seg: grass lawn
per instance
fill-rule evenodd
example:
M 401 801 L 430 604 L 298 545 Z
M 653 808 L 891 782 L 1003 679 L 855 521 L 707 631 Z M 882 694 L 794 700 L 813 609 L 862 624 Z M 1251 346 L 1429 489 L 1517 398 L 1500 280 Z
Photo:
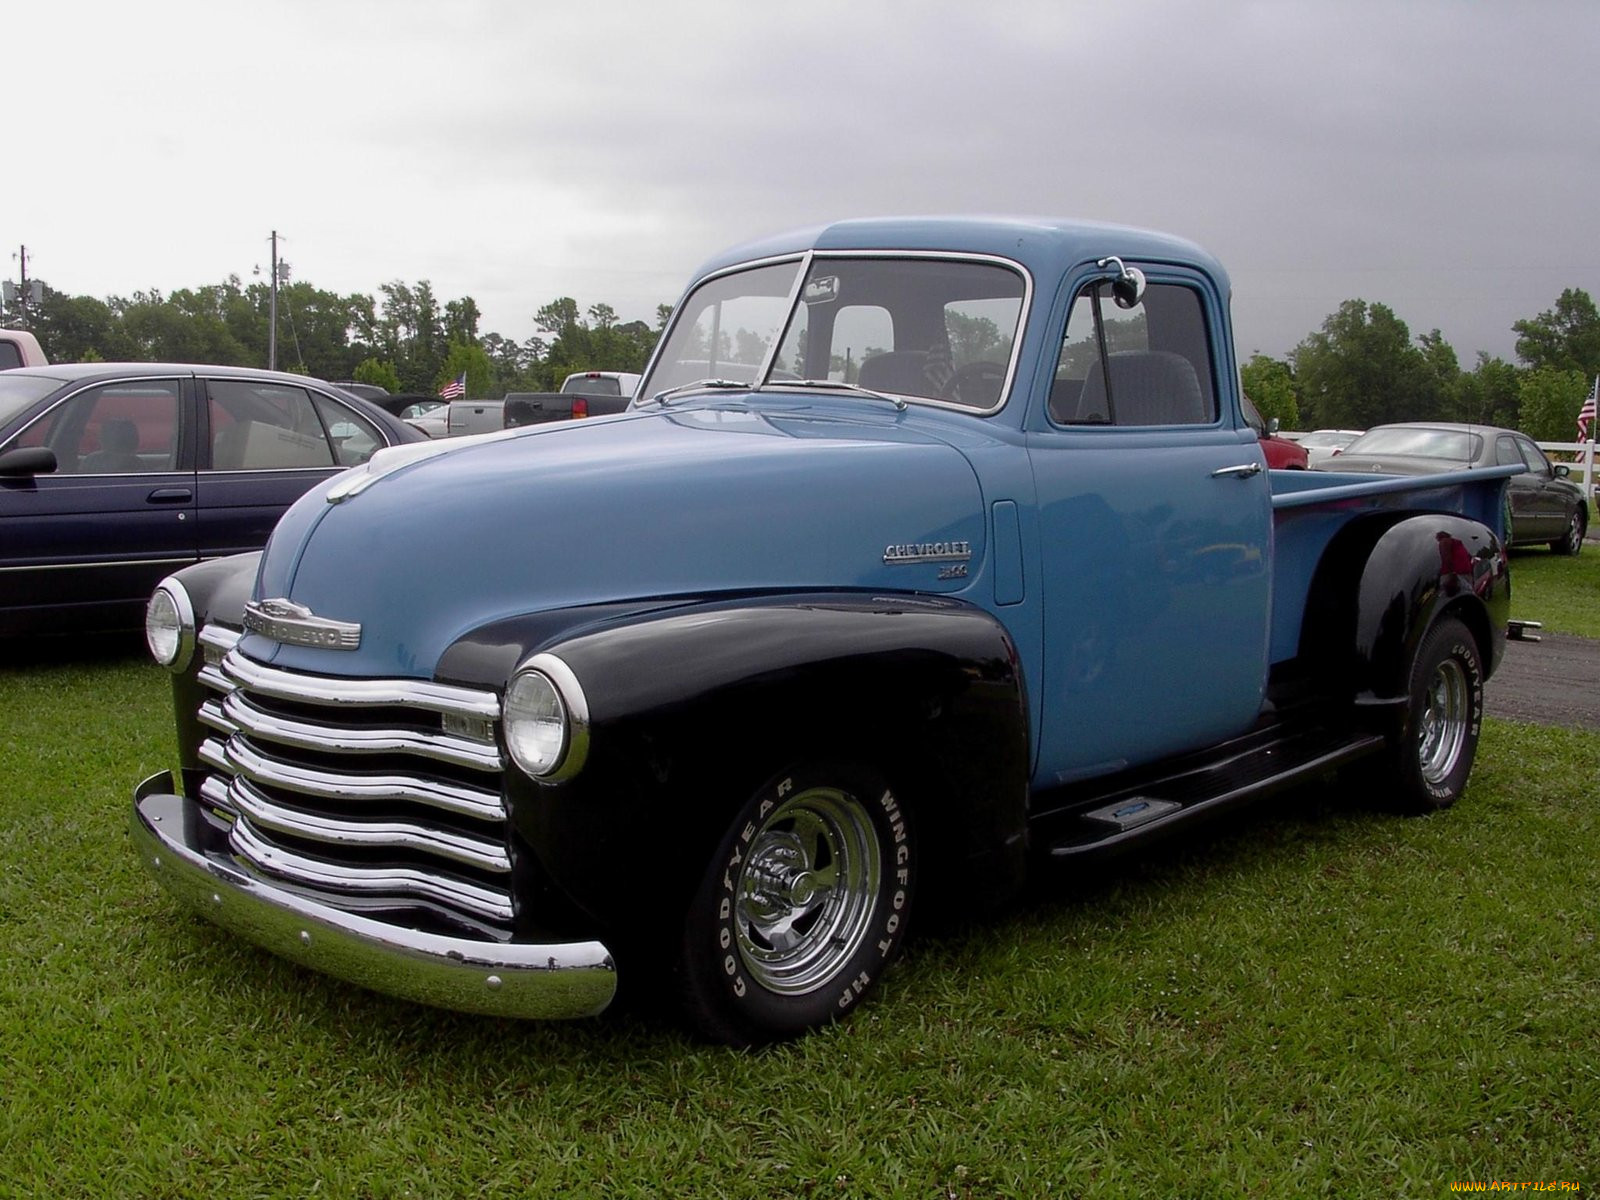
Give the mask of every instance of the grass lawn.
M 1021 1197 L 1448 1196 L 1452 1181 L 1566 1181 L 1600 1189 L 1600 810 L 1593 801 L 1600 735 L 1488 721 L 1472 787 L 1456 809 L 1428 819 L 1367 812 L 1336 787 L 1300 793 L 1103 875 L 1080 877 L 984 923 L 915 942 L 875 999 L 846 1024 L 762 1054 L 705 1048 L 649 1015 L 540 1026 L 458 1016 L 388 1000 L 289 966 L 179 912 L 134 861 L 124 832 L 133 784 L 172 759 L 166 675 L 133 656 L 0 668 L 0 924 L 6 949 L 0 991 L 0 1196 L 794 1196 Z M 1592 546 L 1577 562 L 1519 554 L 1514 570 L 1552 629 L 1557 572 L 1600 565 Z
M 1546 549 L 1521 549 L 1512 551 L 1512 614 L 1514 618 L 1540 620 L 1549 631 L 1600 637 L 1600 544 L 1590 541 L 1575 558 L 1556 555 Z

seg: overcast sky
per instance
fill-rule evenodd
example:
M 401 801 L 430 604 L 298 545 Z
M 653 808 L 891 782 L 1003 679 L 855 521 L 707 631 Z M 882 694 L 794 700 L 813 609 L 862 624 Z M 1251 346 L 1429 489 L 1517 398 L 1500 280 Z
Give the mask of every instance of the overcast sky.
M 31 274 L 68 293 L 105 296 L 203 286 L 267 263 L 273 228 L 296 278 L 342 294 L 427 279 L 444 301 L 471 294 L 484 314 L 481 331 L 528 338 L 535 309 L 562 294 L 642 319 L 678 297 L 693 267 L 724 245 L 791 227 L 862 215 L 995 212 L 1085 217 L 1163 229 L 1200 241 L 1230 268 L 1239 349 L 1283 355 L 1350 297 L 1389 304 L 1417 335 L 1437 326 L 1469 368 L 1478 350 L 1513 357 L 1512 321 L 1549 309 L 1566 286 L 1600 295 L 1600 8 L 1594 0 L 1327 0 L 1323 3 L 821 0 L 806 3 L 421 0 L 11 0 L 2 18 L 7 99 L 0 235 L 9 280 L 26 244 Z

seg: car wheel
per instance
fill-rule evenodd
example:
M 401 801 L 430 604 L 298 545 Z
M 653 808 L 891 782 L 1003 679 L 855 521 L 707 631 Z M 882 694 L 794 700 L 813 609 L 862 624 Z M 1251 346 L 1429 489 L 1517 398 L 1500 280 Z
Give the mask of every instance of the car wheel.
M 1568 526 L 1565 535 L 1549 543 L 1553 552 L 1563 555 L 1575 555 L 1581 552 L 1586 531 L 1587 517 L 1586 507 L 1575 507 L 1569 517 Z
M 1401 727 L 1391 735 L 1388 754 L 1398 801 L 1410 812 L 1429 812 L 1447 808 L 1459 797 L 1468 779 L 1480 734 L 1483 703 L 1483 673 L 1480 651 L 1474 638 L 1459 620 L 1447 617 L 1436 623 L 1423 640 L 1413 662 L 1409 680 L 1407 707 Z
M 687 916 L 680 960 L 680 983 L 686 1015 L 701 1032 L 713 1039 L 742 1047 L 791 1037 L 852 1011 L 896 955 L 905 939 L 916 869 L 911 823 L 896 794 L 877 772 L 856 764 L 804 764 L 776 776 L 744 803 L 718 846 Z

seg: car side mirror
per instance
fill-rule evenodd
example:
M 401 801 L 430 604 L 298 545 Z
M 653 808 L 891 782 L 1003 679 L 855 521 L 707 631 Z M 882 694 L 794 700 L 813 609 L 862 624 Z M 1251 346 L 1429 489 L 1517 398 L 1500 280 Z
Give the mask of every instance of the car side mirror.
M 1139 304 L 1146 289 L 1146 278 L 1143 272 L 1137 268 L 1129 267 L 1117 256 L 1109 256 L 1097 261 L 1096 266 L 1102 269 L 1114 267 L 1117 272 L 1112 281 L 1112 293 L 1116 304 L 1123 309 L 1131 309 Z
M 1281 426 L 1280 419 L 1276 417 L 1268 418 L 1266 426 L 1268 436 L 1273 436 L 1277 434 Z
M 1563 479 L 1569 478 L 1571 474 L 1570 466 L 1566 464 L 1555 464 L 1553 469 L 1555 477 Z
M 21 477 L 52 473 L 58 469 L 58 462 L 53 450 L 48 447 L 14 447 L 0 452 L 0 476 Z

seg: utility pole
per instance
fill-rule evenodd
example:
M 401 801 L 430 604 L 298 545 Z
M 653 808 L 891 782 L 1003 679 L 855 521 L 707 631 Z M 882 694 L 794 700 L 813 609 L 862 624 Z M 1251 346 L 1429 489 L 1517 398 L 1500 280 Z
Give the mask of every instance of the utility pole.
M 279 269 L 278 264 L 278 236 L 275 229 L 271 234 L 271 268 L 269 334 L 269 355 L 268 370 L 277 370 L 277 310 Z
M 20 266 L 20 285 L 5 280 L 0 295 L 7 307 L 16 306 L 20 314 L 20 328 L 25 329 L 29 328 L 28 306 L 31 302 L 36 305 L 43 303 L 43 281 L 29 281 L 27 271 L 28 260 L 26 246 L 20 246 L 19 258 Z

